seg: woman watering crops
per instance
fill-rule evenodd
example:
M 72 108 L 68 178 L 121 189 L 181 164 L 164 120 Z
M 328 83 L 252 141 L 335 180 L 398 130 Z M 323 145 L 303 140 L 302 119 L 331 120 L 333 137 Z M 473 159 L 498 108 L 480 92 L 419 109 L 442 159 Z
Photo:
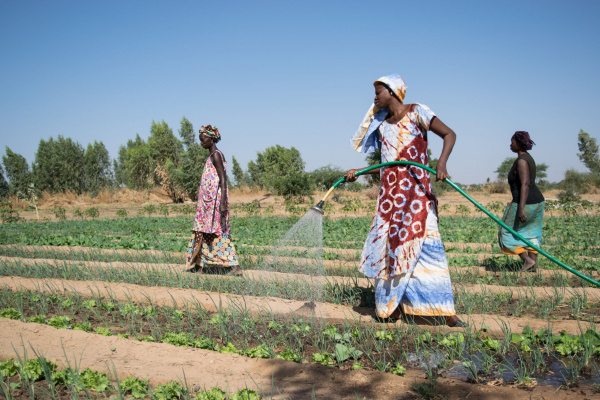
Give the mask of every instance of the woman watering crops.
M 438 227 L 437 200 L 433 193 L 429 175 L 425 170 L 414 166 L 390 166 L 368 172 L 372 174 L 380 174 L 381 182 L 376 211 L 361 257 L 359 270 L 368 277 L 375 279 L 375 298 L 377 315 L 382 318 L 399 317 L 401 313 L 418 316 L 443 316 L 450 327 L 466 326 L 456 315 L 448 266 Z M 427 146 L 427 131 L 431 130 L 443 139 L 443 149 L 436 167 L 437 180 L 444 180 L 449 176 L 445 166 L 456 139 L 455 133 L 440 120 L 427 106 L 419 104 L 403 104 L 406 88 L 405 83 L 399 75 L 389 75 L 374 81 L 375 97 L 374 102 L 351 141 L 353 148 L 360 152 L 370 152 L 380 148 L 382 162 L 405 160 L 428 165 Z M 358 168 L 346 172 L 346 181 L 355 181 Z
M 220 150 L 216 147 L 216 143 L 220 141 L 221 137 L 217 128 L 210 125 L 204 125 L 199 131 L 199 139 L 203 148 L 208 149 L 210 153 L 206 161 L 199 189 L 196 215 L 192 234 L 186 255 L 187 272 L 202 272 L 203 267 L 209 265 L 231 267 L 229 274 L 242 276 L 242 271 L 238 263 L 238 259 L 234 245 L 230 240 L 230 228 L 226 171 L 226 161 Z
M 518 233 L 535 245 L 539 247 L 541 244 L 544 207 L 544 197 L 535 183 L 536 173 L 536 165 L 534 160 L 528 152 L 535 143 L 531 139 L 527 131 L 518 131 L 512 136 L 510 149 L 518 155 L 508 174 L 508 181 L 512 196 L 512 202 L 508 204 L 503 217 L 503 222 L 514 229 Z M 504 254 L 518 254 L 524 263 L 523 271 L 535 271 L 537 266 L 537 252 L 528 246 L 501 226 L 498 235 L 500 248 Z

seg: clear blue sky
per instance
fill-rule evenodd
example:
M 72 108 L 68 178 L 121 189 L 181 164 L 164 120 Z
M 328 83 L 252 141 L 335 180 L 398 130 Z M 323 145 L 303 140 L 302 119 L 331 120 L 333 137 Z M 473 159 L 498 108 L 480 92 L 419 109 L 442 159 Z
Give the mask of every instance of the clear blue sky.
M 447 167 L 455 182 L 483 183 L 509 153 L 509 140 L 514 130 L 527 130 L 537 144 L 532 151 L 535 160 L 549 164 L 549 181 L 560 181 L 568 167 L 586 171 L 577 157 L 577 134 L 581 128 L 600 140 L 600 2 L 596 1 L 305 1 L 16 1 L 0 0 L 0 156 L 8 146 L 32 163 L 40 140 L 63 135 L 86 145 L 100 139 L 114 158 L 120 146 L 137 133 L 147 139 L 152 120 L 165 120 L 176 134 L 183 115 L 198 129 L 202 124 L 215 124 L 224 135 L 220 146 L 229 161 L 234 155 L 243 167 L 267 147 L 277 144 L 300 149 L 308 171 L 329 164 L 346 169 L 364 166 L 364 155 L 353 151 L 348 144 L 373 99 L 372 82 L 384 74 L 399 73 L 408 85 L 406 101 L 426 104 L 459 135 Z M 437 157 L 441 149 L 441 140 L 432 134 L 429 145 Z

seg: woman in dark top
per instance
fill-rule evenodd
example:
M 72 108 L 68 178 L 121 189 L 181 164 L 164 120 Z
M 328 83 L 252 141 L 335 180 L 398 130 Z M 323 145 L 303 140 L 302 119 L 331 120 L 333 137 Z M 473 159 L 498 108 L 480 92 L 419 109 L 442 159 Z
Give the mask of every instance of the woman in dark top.
M 536 173 L 536 165 L 534 160 L 528 152 L 535 143 L 531 139 L 527 131 L 516 131 L 511 140 L 510 149 L 518 155 L 508 174 L 508 181 L 512 195 L 512 202 L 508 204 L 503 219 L 505 223 L 526 239 L 538 247 L 541 246 L 544 205 L 544 197 L 535 183 Z M 518 254 L 524 262 L 523 271 L 535 271 L 537 264 L 537 251 L 529 247 L 522 241 L 502 227 L 499 230 L 499 244 L 504 254 Z

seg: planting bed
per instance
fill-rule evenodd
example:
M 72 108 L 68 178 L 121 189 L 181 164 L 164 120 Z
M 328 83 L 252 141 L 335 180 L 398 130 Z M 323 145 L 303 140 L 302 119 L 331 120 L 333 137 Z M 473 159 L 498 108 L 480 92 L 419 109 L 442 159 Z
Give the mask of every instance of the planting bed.
M 369 226 L 370 218 L 324 219 L 323 229 L 322 275 L 307 275 L 307 264 L 316 262 L 303 248 L 287 248 L 288 258 L 273 262 L 277 242 L 292 226 L 298 218 L 248 217 L 233 219 L 234 238 L 245 270 L 245 278 L 224 276 L 214 269 L 202 275 L 183 272 L 183 251 L 187 245 L 184 218 L 142 218 L 1 225 L 0 240 L 0 361 L 15 358 L 14 376 L 9 376 L 9 364 L 3 364 L 2 393 L 6 396 L 39 396 L 51 398 L 132 396 L 132 377 L 141 379 L 147 390 L 138 398 L 212 398 L 203 392 L 217 386 L 231 398 L 259 398 L 435 398 L 592 398 L 600 393 L 600 289 L 568 274 L 542 259 L 537 273 L 520 273 L 517 260 L 499 254 L 493 222 L 479 217 L 449 217 L 440 221 L 451 269 L 457 310 L 469 328 L 448 328 L 439 320 L 382 321 L 375 317 L 372 283 L 355 271 L 363 241 Z M 544 247 L 556 257 L 598 280 L 600 261 L 599 217 L 550 217 L 545 220 Z M 57 371 L 73 368 L 71 381 L 62 381 L 47 367 L 37 383 L 27 378 L 25 354 L 28 359 L 40 357 L 57 364 Z M 87 385 L 86 368 L 107 374 L 109 385 Z

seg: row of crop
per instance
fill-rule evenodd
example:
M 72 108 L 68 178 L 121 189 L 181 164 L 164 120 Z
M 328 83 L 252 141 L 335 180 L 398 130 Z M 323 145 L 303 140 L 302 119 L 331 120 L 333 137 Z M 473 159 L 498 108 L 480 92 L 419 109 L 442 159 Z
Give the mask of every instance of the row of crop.
M 111 246 L 112 241 L 117 239 L 124 243 L 116 243 L 113 248 L 129 248 L 137 245 L 143 248 L 177 251 L 187 244 L 185 239 L 181 240 L 191 229 L 192 221 L 184 218 L 133 218 L 124 220 L 68 221 L 42 223 L 8 224 L 3 226 L 0 236 L 0 244 L 38 244 Z M 544 244 L 564 246 L 575 246 L 577 251 L 590 250 L 589 256 L 600 256 L 600 250 L 597 245 L 600 240 L 600 233 L 597 228 L 600 223 L 600 217 L 581 217 L 573 218 L 552 217 L 544 219 Z M 238 244 L 275 245 L 298 220 L 298 218 L 271 217 L 244 217 L 232 219 L 233 238 Z M 440 219 L 440 227 L 444 240 L 450 242 L 485 243 L 497 243 L 497 225 L 486 217 L 448 217 Z M 332 219 L 324 218 L 323 223 L 324 247 L 354 248 L 361 249 L 372 219 L 369 218 L 354 218 Z M 172 250 L 177 242 L 179 246 Z
M 92 316 L 96 326 L 106 328 L 102 333 L 120 332 L 122 337 L 148 341 L 160 341 L 178 346 L 197 347 L 224 353 L 235 353 L 253 357 L 277 357 L 296 362 L 311 362 L 343 368 L 366 368 L 400 374 L 404 368 L 420 367 L 414 359 L 430 353 L 444 354 L 436 365 L 420 365 L 429 375 L 447 372 L 458 363 L 471 379 L 478 382 L 494 378 L 508 371 L 517 383 L 544 376 L 553 361 L 563 362 L 565 368 L 562 372 L 565 383 L 574 384 L 579 377 L 600 372 L 595 370 L 600 352 L 600 333 L 590 329 L 580 335 L 554 334 L 546 329 L 536 333 L 527 327 L 520 333 L 513 333 L 505 326 L 503 340 L 483 336 L 481 332 L 468 329 L 461 333 L 448 333 L 424 331 L 415 326 L 392 326 L 387 329 L 348 321 L 344 324 L 329 325 L 317 320 L 294 319 L 283 321 L 266 314 L 258 318 L 247 313 L 242 308 L 210 313 L 196 304 L 187 304 L 183 308 L 151 306 L 100 298 L 85 299 L 74 296 L 67 298 L 30 292 L 17 293 L 19 300 L 7 292 L 0 292 L 1 305 L 5 307 L 0 315 L 14 316 L 25 320 L 37 317 L 36 322 L 49 322 L 51 318 L 62 317 L 63 327 L 94 327 L 90 321 Z M 37 313 L 47 309 L 45 318 Z M 510 363 L 516 358 L 522 363 Z
M 29 266 L 23 266 L 18 261 L 2 260 L 0 264 L 0 275 L 42 279 L 55 278 L 76 281 L 95 281 L 118 282 L 154 287 L 169 287 L 200 290 L 209 292 L 247 296 L 273 297 L 299 301 L 315 301 L 359 307 L 375 307 L 374 291 L 372 286 L 363 287 L 355 280 L 341 282 L 329 281 L 321 285 L 306 280 L 288 279 L 281 277 L 268 277 L 252 279 L 232 279 L 218 275 L 198 275 L 157 268 L 151 265 L 136 268 L 114 267 L 96 269 L 74 264 L 48 265 L 42 262 Z M 554 318 L 573 319 L 587 310 L 591 313 L 598 309 L 597 303 L 586 296 L 573 297 L 566 301 L 564 291 L 549 292 L 542 298 L 536 297 L 534 292 L 529 296 L 524 296 L 516 301 L 510 292 L 495 294 L 481 294 L 464 288 L 461 284 L 454 282 L 454 301 L 457 312 L 464 314 L 489 314 L 509 316 L 531 316 L 544 319 L 550 316 Z
M 475 257 L 465 256 L 448 257 L 449 267 L 458 267 L 450 269 L 453 283 L 510 286 L 586 287 L 591 285 L 573 275 L 565 274 L 560 270 L 555 269 L 552 274 L 518 273 L 522 267 L 522 262 L 514 257 L 505 256 L 488 258 L 482 262 Z M 26 258 L 74 262 L 78 261 L 95 262 L 119 262 L 127 264 L 157 264 L 178 264 L 184 270 L 184 261 L 183 254 L 167 252 L 132 251 L 125 252 L 87 248 L 49 247 L 24 247 L 18 246 L 0 247 L 0 255 L 19 258 Z M 288 259 L 276 266 L 273 261 L 266 263 L 264 258 L 253 258 L 243 254 L 240 258 L 241 265 L 246 270 L 250 269 L 283 272 L 309 272 L 310 259 L 303 266 L 298 260 L 295 264 Z M 360 278 L 364 277 L 358 270 L 356 262 L 337 265 L 324 265 L 322 272 L 325 276 L 353 277 Z M 464 270 L 460 267 L 469 267 L 477 265 L 482 265 L 496 274 L 475 272 L 471 269 Z M 552 263 L 542 257 L 539 261 L 540 268 L 553 267 Z
M 73 399 L 82 397 L 93 398 L 93 394 L 116 394 L 122 399 L 130 396 L 135 399 L 170 400 L 190 399 L 201 400 L 258 400 L 262 397 L 253 390 L 243 389 L 229 395 L 222 389 L 215 387 L 205 390 L 200 390 L 194 395 L 187 386 L 175 381 L 153 387 L 148 384 L 148 380 L 129 376 L 120 381 L 116 375 L 114 386 L 106 374 L 86 368 L 80 372 L 76 366 L 59 369 L 57 365 L 43 357 L 27 359 L 26 354 L 22 359 L 17 353 L 17 360 L 12 358 L 0 363 L 0 393 L 7 400 L 20 397 L 19 394 L 26 394 L 32 399 L 45 397 L 55 399 L 64 397 Z M 65 388 L 68 396 L 61 396 L 60 388 Z

